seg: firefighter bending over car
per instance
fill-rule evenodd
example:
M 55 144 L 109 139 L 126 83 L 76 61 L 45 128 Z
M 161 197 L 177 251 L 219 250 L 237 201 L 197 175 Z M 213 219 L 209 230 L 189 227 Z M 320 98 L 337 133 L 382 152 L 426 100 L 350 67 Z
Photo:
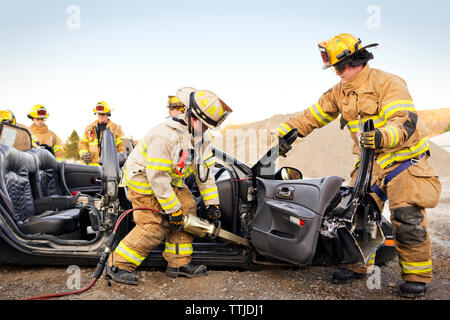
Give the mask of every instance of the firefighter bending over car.
M 277 129 L 280 143 L 280 154 L 284 154 L 289 148 L 282 138 L 293 128 L 297 128 L 300 137 L 305 137 L 315 129 L 326 125 L 341 115 L 340 122 L 341 129 L 347 126 L 354 142 L 353 153 L 361 156 L 361 147 L 375 149 L 375 156 L 372 175 L 373 197 L 382 211 L 385 201 L 389 199 L 395 246 L 404 283 L 400 287 L 400 295 L 407 297 L 420 297 L 424 295 L 428 284 L 432 279 L 432 267 L 430 241 L 425 209 L 435 207 L 439 201 L 441 186 L 437 176 L 429 161 L 430 151 L 425 127 L 419 118 L 405 81 L 398 76 L 376 69 L 371 69 L 367 63 L 374 55 L 365 49 L 378 45 L 374 44 L 363 47 L 360 40 L 349 34 L 339 34 L 333 38 L 320 43 L 319 48 L 325 68 L 333 67 L 341 81 L 322 95 L 317 102 L 305 110 L 300 115 L 280 124 Z M 342 269 L 333 275 L 333 280 L 344 283 L 366 276 L 368 267 L 374 263 L 374 255 L 366 267 L 354 265 Z M 373 119 L 376 130 L 363 133 L 363 123 L 369 119 Z M 352 179 L 350 185 L 355 185 L 358 162 L 355 167 L 351 175 Z
M 137 210 L 132 213 L 136 225 L 118 245 L 109 259 L 106 269 L 109 276 L 119 282 L 129 284 L 138 284 L 138 277 L 133 271 L 144 261 L 147 255 L 165 238 L 165 249 L 162 255 L 167 262 L 166 275 L 170 277 L 195 277 L 207 275 L 206 266 L 191 263 L 193 251 L 193 236 L 181 230 L 185 214 L 196 215 L 196 203 L 184 180 L 193 173 L 208 212 L 208 219 L 213 221 L 220 218 L 218 190 L 211 170 L 215 163 L 210 147 L 210 139 L 205 129 L 218 127 L 232 111 L 227 105 L 212 92 L 187 87 L 177 90 L 177 97 L 186 108 L 186 113 L 182 116 L 168 118 L 161 124 L 151 129 L 132 151 L 125 164 L 123 182 L 127 188 L 128 195 L 133 207 L 149 207 L 159 210 L 161 214 L 151 211 Z
M 83 137 L 81 135 L 78 145 L 78 149 L 80 156 L 85 164 L 96 166 L 99 165 L 101 154 L 101 145 L 103 133 L 106 129 L 110 130 L 114 136 L 115 142 L 117 149 L 117 153 L 121 153 L 125 151 L 123 143 L 122 144 L 123 135 L 121 127 L 110 120 L 111 110 L 108 104 L 104 101 L 101 101 L 96 104 L 93 111 L 97 115 L 98 119 L 86 127 Z
M 62 142 L 60 138 L 52 131 L 48 127 L 45 123 L 45 121 L 49 116 L 46 109 L 43 105 L 35 105 L 27 116 L 27 117 L 33 121 L 33 123 L 30 127 L 30 131 L 35 135 L 40 146 L 45 146 L 50 149 L 54 154 L 57 161 L 62 161 L 63 155 Z

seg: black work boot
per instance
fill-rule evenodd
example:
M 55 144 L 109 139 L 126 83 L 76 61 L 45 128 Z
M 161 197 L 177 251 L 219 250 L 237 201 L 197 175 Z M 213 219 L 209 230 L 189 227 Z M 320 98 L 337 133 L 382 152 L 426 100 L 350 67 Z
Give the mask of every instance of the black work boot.
M 410 298 L 419 298 L 424 296 L 427 289 L 427 285 L 426 283 L 418 282 L 407 281 L 401 285 L 400 288 L 400 296 Z
M 203 276 L 207 275 L 207 271 L 206 266 L 202 265 L 195 265 L 191 263 L 188 264 L 178 268 L 174 268 L 169 266 L 168 265 L 166 271 L 166 275 L 170 277 L 175 278 L 179 276 L 184 276 L 190 278 Z
M 114 265 L 110 267 L 107 263 L 106 268 L 106 274 L 112 278 L 114 280 L 120 283 L 122 283 L 132 285 L 137 285 L 139 279 L 137 275 L 135 274 L 119 268 Z
M 369 275 L 366 273 L 362 274 L 354 272 L 346 268 L 344 268 L 334 273 L 333 274 L 332 282 L 337 283 L 350 283 L 355 279 L 359 279 L 367 277 Z

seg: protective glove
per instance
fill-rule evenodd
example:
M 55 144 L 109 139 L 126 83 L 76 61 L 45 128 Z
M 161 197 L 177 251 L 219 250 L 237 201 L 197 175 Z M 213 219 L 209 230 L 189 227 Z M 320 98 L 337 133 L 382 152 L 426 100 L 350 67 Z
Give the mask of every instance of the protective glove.
M 287 152 L 292 149 L 292 146 L 288 144 L 286 140 L 282 137 L 279 137 L 279 155 L 285 157 Z
M 220 219 L 221 215 L 221 212 L 218 205 L 211 205 L 207 207 L 207 218 L 212 221 L 214 221 Z
M 184 217 L 182 213 L 182 211 L 181 209 L 177 211 L 169 214 L 167 214 L 167 218 L 169 225 L 173 227 L 178 230 L 181 230 L 183 225 Z
M 369 149 L 378 149 L 382 148 L 383 142 L 383 138 L 382 134 L 379 129 L 376 129 L 371 131 L 363 133 L 360 140 L 361 147 Z
M 81 156 L 83 161 L 87 163 L 90 163 L 92 160 L 92 153 L 90 152 L 86 152 L 88 153 L 85 153 Z

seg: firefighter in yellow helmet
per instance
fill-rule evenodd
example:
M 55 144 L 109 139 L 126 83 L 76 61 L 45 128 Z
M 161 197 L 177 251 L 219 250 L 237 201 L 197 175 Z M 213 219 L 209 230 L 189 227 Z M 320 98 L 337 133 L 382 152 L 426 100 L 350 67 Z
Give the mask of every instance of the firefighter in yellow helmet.
M 12 111 L 8 110 L 0 110 L 0 122 L 15 126 L 20 128 L 25 129 L 28 134 L 23 135 L 19 134 L 19 135 L 15 137 L 15 141 L 13 147 L 21 151 L 27 150 L 31 148 L 37 148 L 39 143 L 38 144 L 37 138 L 30 130 L 29 128 L 22 124 L 16 123 L 16 119 Z M 31 137 L 31 142 L 30 140 Z
M 0 110 L 0 122 L 3 122 L 8 123 L 14 125 L 16 125 L 16 119 L 12 111 L 8 110 Z
M 81 157 L 85 164 L 92 165 L 99 165 L 101 153 L 101 145 L 104 129 L 109 129 L 114 136 L 117 152 L 120 153 L 124 152 L 125 150 L 122 140 L 124 138 L 121 127 L 110 120 L 111 110 L 108 104 L 104 101 L 99 101 L 92 111 L 97 115 L 97 120 L 86 127 L 84 134 L 80 138 L 78 146 L 78 150 Z
M 180 115 L 185 113 L 185 107 L 183 103 L 175 96 L 168 96 L 168 100 L 167 107 L 169 110 L 169 116 L 174 117 L 176 117 Z
M 374 55 L 365 49 L 378 44 L 372 44 L 364 47 L 360 40 L 350 34 L 343 33 L 318 44 L 323 62 L 323 68 L 333 68 L 341 81 L 322 95 L 317 102 L 307 108 L 299 115 L 280 124 L 276 130 L 280 138 L 280 152 L 282 156 L 289 148 L 284 146 L 283 137 L 293 128 L 297 128 L 300 137 L 305 137 L 315 129 L 325 126 L 340 115 L 340 128 L 347 127 L 354 142 L 353 153 L 360 156 L 362 147 L 376 150 L 372 174 L 373 196 L 382 212 L 385 200 L 389 199 L 395 246 L 404 283 L 400 287 L 400 295 L 407 297 L 419 297 L 424 295 L 428 284 L 432 279 L 432 266 L 429 234 L 425 212 L 425 208 L 431 208 L 437 205 L 442 187 L 429 161 L 430 152 L 426 128 L 419 118 L 405 81 L 398 76 L 376 69 L 370 68 L 368 62 Z M 366 276 L 368 267 L 374 263 L 374 255 L 366 267 L 356 264 L 340 270 L 333 275 L 334 282 L 350 282 L 355 278 L 360 278 Z M 374 119 L 375 130 L 363 134 L 363 123 L 369 119 Z M 350 185 L 354 185 L 356 179 L 357 163 L 352 173 Z
M 159 210 L 162 214 L 151 211 L 136 210 L 132 213 L 136 225 L 118 245 L 108 261 L 107 274 L 117 281 L 128 284 L 138 284 L 138 277 L 133 271 L 143 262 L 146 256 L 165 238 L 165 249 L 162 255 L 167 262 L 166 275 L 170 277 L 195 277 L 207 275 L 206 266 L 191 263 L 193 250 L 192 244 L 193 236 L 181 230 L 185 214 L 196 215 L 196 203 L 185 183 L 186 178 L 194 174 L 208 213 L 208 219 L 215 220 L 220 218 L 218 190 L 213 175 L 209 172 L 215 163 L 210 147 L 210 140 L 205 129 L 218 127 L 232 111 L 222 100 L 210 91 L 185 87 L 177 90 L 177 98 L 187 107 L 184 117 L 172 117 L 151 129 L 133 150 L 125 163 L 123 181 L 127 188 L 127 193 L 133 208 L 150 207 Z
M 53 151 L 55 157 L 58 161 L 62 161 L 63 156 L 62 141 L 53 131 L 49 130 L 48 126 L 45 123 L 45 121 L 49 116 L 46 109 L 43 105 L 34 105 L 30 113 L 26 116 L 34 122 L 30 127 L 30 129 L 36 137 L 39 142 L 41 146 L 45 145 Z

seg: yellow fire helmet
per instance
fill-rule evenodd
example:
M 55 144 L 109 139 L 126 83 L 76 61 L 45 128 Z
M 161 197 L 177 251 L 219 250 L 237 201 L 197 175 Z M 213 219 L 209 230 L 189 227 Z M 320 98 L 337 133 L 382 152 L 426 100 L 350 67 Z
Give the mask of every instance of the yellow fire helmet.
M 8 122 L 14 125 L 16 124 L 16 120 L 14 115 L 12 111 L 8 110 L 0 110 L 0 122 Z
M 93 110 L 94 114 L 108 114 L 110 117 L 111 113 L 111 110 L 108 104 L 104 101 L 101 101 L 97 103 Z
M 218 128 L 233 110 L 215 94 L 213 92 L 205 90 L 199 90 L 189 87 L 185 87 L 177 90 L 177 98 L 188 108 L 187 112 L 191 112 L 194 116 L 203 122 L 208 128 Z
M 42 105 L 38 105 L 40 104 L 36 105 L 31 109 L 31 112 L 26 116 L 30 119 L 36 118 L 37 119 L 47 119 L 49 115 L 46 110 L 46 108 Z
M 361 51 L 367 48 L 377 46 L 377 43 L 371 44 L 363 47 L 360 39 L 353 36 L 353 35 L 346 33 L 341 33 L 330 39 L 323 41 L 318 44 L 321 55 L 323 62 L 323 69 L 331 67 L 343 61 L 352 56 L 356 53 Z
M 167 108 L 175 108 L 180 109 L 184 114 L 185 110 L 185 105 L 175 96 L 168 96 L 168 99 Z

